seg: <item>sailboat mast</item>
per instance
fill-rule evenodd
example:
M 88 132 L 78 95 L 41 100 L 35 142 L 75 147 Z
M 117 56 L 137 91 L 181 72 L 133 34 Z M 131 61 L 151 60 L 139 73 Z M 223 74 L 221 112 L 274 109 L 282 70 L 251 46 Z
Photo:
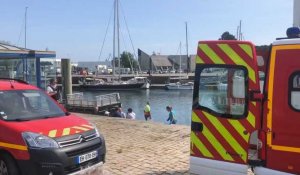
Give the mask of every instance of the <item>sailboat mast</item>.
M 181 41 L 179 46 L 180 48 L 179 47 L 180 57 L 179 70 L 180 75 L 179 73 L 179 75 L 181 80 Z
M 185 22 L 186 30 L 186 47 L 187 61 L 187 73 L 191 72 L 190 71 L 190 62 L 188 50 L 188 35 L 187 22 Z
M 24 40 L 25 44 L 25 50 L 27 47 L 27 11 L 28 7 L 26 7 L 25 10 L 25 33 L 24 38 L 25 36 Z
M 117 6 L 116 4 L 117 10 L 117 41 L 118 47 L 117 45 L 118 49 L 118 57 L 119 73 L 119 80 L 120 82 L 121 67 L 120 62 L 121 64 L 120 57 L 120 39 L 119 35 L 120 31 L 119 18 L 119 0 L 115 0 L 117 1 Z
M 114 3 L 114 20 L 113 35 L 113 76 L 115 76 L 115 65 L 116 67 L 115 60 L 116 62 L 115 55 L 115 41 L 116 27 L 116 5 L 117 1 L 116 3 L 117 0 L 115 0 Z

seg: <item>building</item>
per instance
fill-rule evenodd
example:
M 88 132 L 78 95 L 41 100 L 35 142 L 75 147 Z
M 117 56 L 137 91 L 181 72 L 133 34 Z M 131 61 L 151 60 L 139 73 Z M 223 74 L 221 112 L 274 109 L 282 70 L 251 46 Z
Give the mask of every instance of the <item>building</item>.
M 9 78 L 20 79 L 26 81 L 31 84 L 35 85 L 41 88 L 45 88 L 47 81 L 47 77 L 51 75 L 52 77 L 56 75 L 55 62 L 56 53 L 53 51 L 42 51 L 27 49 L 7 44 L 0 43 L 0 78 Z
M 112 67 L 112 65 L 110 61 L 87 61 L 85 62 L 79 62 L 77 63 L 77 67 L 84 68 L 88 70 L 90 72 L 96 72 L 100 70 L 102 71 L 103 70 L 104 72 L 104 69 L 108 69 Z
M 158 55 L 154 54 L 150 56 L 144 52 L 142 50 L 138 49 L 138 60 L 142 71 L 147 71 L 151 70 L 153 72 L 166 73 L 171 71 L 180 72 L 187 72 L 189 69 L 190 73 L 195 71 L 195 59 L 196 55 L 190 55 L 188 60 L 187 55 Z M 189 65 L 188 63 L 189 60 Z

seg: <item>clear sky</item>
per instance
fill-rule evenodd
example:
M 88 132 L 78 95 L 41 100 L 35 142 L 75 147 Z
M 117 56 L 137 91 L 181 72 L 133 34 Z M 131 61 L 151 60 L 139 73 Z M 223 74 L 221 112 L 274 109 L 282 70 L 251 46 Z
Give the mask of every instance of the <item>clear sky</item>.
M 188 22 L 188 26 L 189 54 L 196 54 L 196 48 L 198 40 L 211 40 L 218 39 L 223 32 L 227 31 L 235 35 L 240 20 L 242 20 L 242 30 L 245 40 L 249 40 L 258 45 L 269 44 L 277 37 L 284 37 L 287 28 L 293 25 L 293 0 L 120 0 L 121 4 L 120 17 L 121 29 L 123 37 L 120 38 L 122 52 L 126 47 L 129 52 L 133 52 L 129 39 L 124 21 L 125 16 L 136 53 L 137 53 L 137 47 L 149 54 L 153 52 L 164 54 L 178 54 L 179 43 L 182 42 L 182 54 L 185 54 L 185 21 Z M 112 14 L 113 0 L 0 0 L 1 3 L 0 8 L 1 15 L 0 22 L 0 40 L 8 41 L 12 44 L 23 47 L 24 45 L 24 31 L 25 7 L 28 7 L 27 16 L 27 47 L 31 49 L 40 50 L 45 50 L 46 48 L 57 52 L 57 58 L 70 58 L 74 61 L 98 61 L 99 54 L 105 34 L 109 19 Z M 112 35 L 113 31 L 111 23 L 102 54 L 101 60 L 105 60 L 112 52 Z

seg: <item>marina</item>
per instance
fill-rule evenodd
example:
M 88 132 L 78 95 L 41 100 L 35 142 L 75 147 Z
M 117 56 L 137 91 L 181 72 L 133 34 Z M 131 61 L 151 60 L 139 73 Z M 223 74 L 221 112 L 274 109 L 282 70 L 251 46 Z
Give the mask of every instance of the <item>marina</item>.
M 50 1 L 36 2 L 32 0 L 24 2 L 3 2 L 1 8 L 3 16 L 0 22 L 3 29 L 0 33 L 0 129 L 6 132 L 0 132 L 0 175 L 77 175 L 81 174 L 96 175 L 151 175 L 190 175 L 300 175 L 300 116 L 300 1 L 286 2 L 275 0 L 243 2 L 207 1 L 200 2 L 193 0 L 189 3 L 181 1 L 126 1 L 122 0 L 102 1 L 92 0 L 87 2 L 75 1 Z M 293 23 L 290 18 L 293 6 Z
M 121 104 L 122 102 L 122 110 L 126 113 L 128 108 L 132 108 L 136 115 L 136 120 L 145 120 L 143 111 L 145 104 L 149 101 L 151 108 L 152 121 L 167 124 L 166 120 L 168 115 L 167 111 L 165 109 L 167 105 L 171 105 L 176 113 L 176 118 L 179 124 L 186 125 L 190 125 L 191 115 L 191 110 L 186 109 L 191 109 L 192 103 L 192 91 L 170 91 L 162 89 L 147 89 L 145 90 L 137 90 L 119 91 L 120 99 Z M 112 93 L 116 91 L 99 91 L 95 92 L 83 91 L 83 97 L 94 100 L 95 96 Z

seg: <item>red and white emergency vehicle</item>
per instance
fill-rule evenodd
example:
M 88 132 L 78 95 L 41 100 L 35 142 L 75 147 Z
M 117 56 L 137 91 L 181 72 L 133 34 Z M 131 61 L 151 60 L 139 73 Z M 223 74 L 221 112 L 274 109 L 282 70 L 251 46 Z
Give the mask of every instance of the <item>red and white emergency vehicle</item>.
M 245 41 L 199 41 L 196 59 L 195 84 L 194 90 L 192 118 L 190 172 L 203 175 L 247 175 L 250 166 L 256 175 L 283 175 L 300 174 L 300 40 L 299 36 L 300 32 L 299 28 L 292 28 L 287 31 L 290 37 L 276 40 L 270 47 L 269 53 L 265 58 L 258 56 L 253 44 Z
M 97 128 L 86 120 L 69 113 L 59 105 L 43 91 L 34 86 L 30 85 L 25 82 L 18 80 L 4 79 L 0 79 L 0 175 L 55 175 L 78 174 L 85 174 L 91 171 L 102 165 L 105 160 L 106 149 L 104 140 L 97 130 Z

